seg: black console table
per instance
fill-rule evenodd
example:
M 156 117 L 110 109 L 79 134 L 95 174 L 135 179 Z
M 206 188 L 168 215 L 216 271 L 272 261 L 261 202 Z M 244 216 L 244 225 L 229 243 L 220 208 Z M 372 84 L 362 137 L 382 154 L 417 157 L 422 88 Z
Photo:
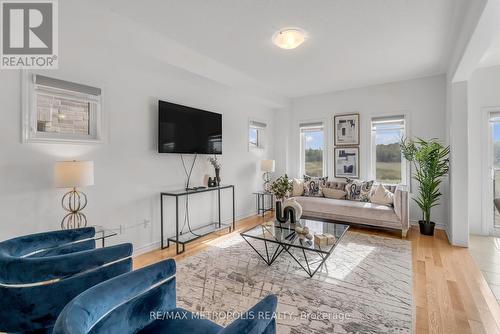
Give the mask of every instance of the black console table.
M 185 244 L 214 232 L 228 228 L 230 232 L 235 229 L 235 194 L 234 185 L 222 185 L 217 187 L 203 188 L 194 190 L 185 190 L 185 189 L 166 192 L 161 192 L 160 195 L 161 219 L 161 249 L 169 247 L 171 242 L 176 242 L 176 254 L 182 254 L 185 250 Z M 207 224 L 187 232 L 181 234 L 179 230 L 179 197 L 189 196 L 213 191 L 217 191 L 218 221 Z M 175 197 L 175 213 L 176 233 L 175 237 L 171 237 L 167 238 L 167 246 L 164 245 L 164 209 L 163 200 L 164 196 Z M 221 191 L 226 189 L 232 189 L 232 223 L 228 224 L 221 221 Z M 182 251 L 180 251 L 179 245 L 182 245 Z
M 263 218 L 264 217 L 266 212 L 275 210 L 274 209 L 274 205 L 273 204 L 274 200 L 274 196 L 272 193 L 263 191 L 258 191 L 253 193 L 256 195 L 256 201 L 257 205 L 256 206 L 258 215 L 262 214 Z M 269 197 L 270 201 L 270 205 L 266 208 L 266 196 Z

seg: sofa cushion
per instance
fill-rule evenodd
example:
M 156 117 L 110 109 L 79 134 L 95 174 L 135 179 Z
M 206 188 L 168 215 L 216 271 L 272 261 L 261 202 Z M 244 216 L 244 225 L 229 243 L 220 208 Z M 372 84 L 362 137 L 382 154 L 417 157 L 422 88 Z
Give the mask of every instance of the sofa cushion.
M 293 178 L 292 183 L 292 196 L 302 196 L 304 193 L 304 180 L 302 179 Z
M 393 205 L 394 201 L 394 194 L 385 188 L 383 184 L 376 184 L 376 185 L 372 187 L 372 189 L 370 197 L 370 202 L 376 204 L 391 206 Z
M 364 181 L 349 179 L 347 179 L 346 190 L 347 194 L 346 198 L 349 200 L 365 202 L 369 202 L 370 192 L 374 181 Z
M 346 182 L 332 181 L 327 181 L 326 183 L 326 187 L 332 189 L 342 190 L 345 191 L 346 186 Z
M 393 208 L 385 205 L 379 205 L 374 203 L 354 201 L 315 197 L 309 197 L 301 196 L 296 198 L 297 202 L 302 205 L 304 213 L 311 212 L 316 212 L 337 217 L 343 216 L 348 217 L 359 218 L 363 220 L 371 220 L 369 219 L 398 223 L 399 220 Z
M 304 196 L 318 197 L 322 197 L 324 195 L 323 194 L 321 189 L 325 187 L 328 179 L 328 177 L 312 177 L 305 175 L 304 176 Z
M 346 192 L 343 190 L 336 189 L 330 188 L 322 188 L 322 190 L 324 197 L 328 198 L 337 199 L 345 199 L 346 197 Z

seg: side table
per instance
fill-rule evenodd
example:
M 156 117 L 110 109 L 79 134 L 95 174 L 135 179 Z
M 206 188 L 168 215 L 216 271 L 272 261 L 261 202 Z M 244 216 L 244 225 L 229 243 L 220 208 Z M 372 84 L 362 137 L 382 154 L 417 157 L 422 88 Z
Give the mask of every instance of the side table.
M 258 191 L 256 192 L 252 193 L 256 195 L 256 202 L 257 214 L 264 216 L 266 212 L 270 211 L 274 211 L 274 196 L 272 193 L 263 191 Z M 268 206 L 266 206 L 266 196 L 267 198 L 268 196 L 269 200 Z

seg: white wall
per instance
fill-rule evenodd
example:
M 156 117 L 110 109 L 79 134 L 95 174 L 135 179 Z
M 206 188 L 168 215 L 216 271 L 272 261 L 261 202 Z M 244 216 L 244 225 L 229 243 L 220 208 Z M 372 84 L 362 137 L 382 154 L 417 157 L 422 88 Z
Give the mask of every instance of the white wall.
M 336 114 L 356 112 L 361 114 L 361 141 L 360 150 L 361 178 L 368 178 L 369 146 L 370 137 L 369 124 L 370 120 L 373 116 L 406 114 L 408 120 L 409 130 L 408 135 L 413 137 L 432 138 L 438 138 L 444 141 L 446 137 L 446 80 L 444 75 L 425 78 L 344 91 L 293 99 L 291 109 L 290 132 L 286 141 L 275 141 L 275 151 L 283 151 L 288 144 L 289 157 L 289 167 L 287 171 L 290 175 L 295 177 L 299 176 L 299 147 L 298 122 L 305 120 L 324 120 L 327 127 L 327 154 L 328 176 L 333 179 L 333 116 Z M 436 223 L 444 225 L 448 222 L 447 210 L 448 196 L 445 190 L 441 206 L 433 209 L 433 219 Z M 411 203 L 411 219 L 416 221 L 421 218 L 420 212 L 414 203 Z
M 251 193 L 262 185 L 259 162 L 262 158 L 271 158 L 274 151 L 271 139 L 265 150 L 250 153 L 247 148 L 247 129 L 249 116 L 267 121 L 272 134 L 274 112 L 242 92 L 169 65 L 163 58 L 167 58 L 168 44 L 160 39 L 146 46 L 136 27 L 112 13 L 93 9 L 85 1 L 60 1 L 60 35 L 59 70 L 44 71 L 46 75 L 103 88 L 106 123 L 106 141 L 98 145 L 21 144 L 21 85 L 19 71 L 0 71 L 0 123 L 2 127 L 0 134 L 0 240 L 35 232 L 57 229 L 64 213 L 59 201 L 65 190 L 53 188 L 53 167 L 55 160 L 86 159 L 95 161 L 95 185 L 84 189 L 90 201 L 85 211 L 91 224 L 99 224 L 111 228 L 124 227 L 124 233 L 113 242 L 132 241 L 136 249 L 145 249 L 159 242 L 159 191 L 183 187 L 185 177 L 179 155 L 158 154 L 156 146 L 157 130 L 157 100 L 161 99 L 218 112 L 223 114 L 223 136 L 222 175 L 223 183 L 236 185 L 236 216 L 243 217 L 255 212 L 255 200 Z M 208 195 L 192 200 L 193 220 L 199 223 L 209 222 L 215 213 L 211 209 L 215 197 Z M 206 157 L 200 156 L 192 181 L 200 184 L 204 173 L 213 171 L 206 161 Z M 224 198 L 223 219 L 230 218 L 230 192 Z M 167 234 L 172 235 L 174 230 L 170 227 Z M 172 215 L 168 222 L 172 226 Z
M 490 204 L 492 187 L 491 182 L 488 181 L 490 164 L 488 160 L 491 156 L 492 152 L 488 150 L 487 141 L 489 140 L 487 131 L 488 127 L 487 114 L 491 111 L 500 111 L 500 95 L 498 92 L 500 85 L 500 66 L 485 68 L 476 70 L 471 77 L 468 83 L 468 150 L 469 154 L 468 159 L 468 179 L 469 209 L 468 216 L 470 233 L 486 235 L 489 234 L 489 225 L 491 223 L 493 208 Z

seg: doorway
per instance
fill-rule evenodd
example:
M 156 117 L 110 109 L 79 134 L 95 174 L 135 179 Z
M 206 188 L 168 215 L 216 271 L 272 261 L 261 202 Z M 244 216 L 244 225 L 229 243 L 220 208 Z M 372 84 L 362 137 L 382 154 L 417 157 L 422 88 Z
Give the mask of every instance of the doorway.
M 485 188 L 488 193 L 487 193 L 486 222 L 485 220 L 486 229 L 490 235 L 500 236 L 500 111 L 495 111 L 493 112 L 488 112 L 488 135 L 487 156 L 486 161 L 488 161 L 489 178 L 487 187 Z M 492 214 L 488 214 L 489 211 Z

